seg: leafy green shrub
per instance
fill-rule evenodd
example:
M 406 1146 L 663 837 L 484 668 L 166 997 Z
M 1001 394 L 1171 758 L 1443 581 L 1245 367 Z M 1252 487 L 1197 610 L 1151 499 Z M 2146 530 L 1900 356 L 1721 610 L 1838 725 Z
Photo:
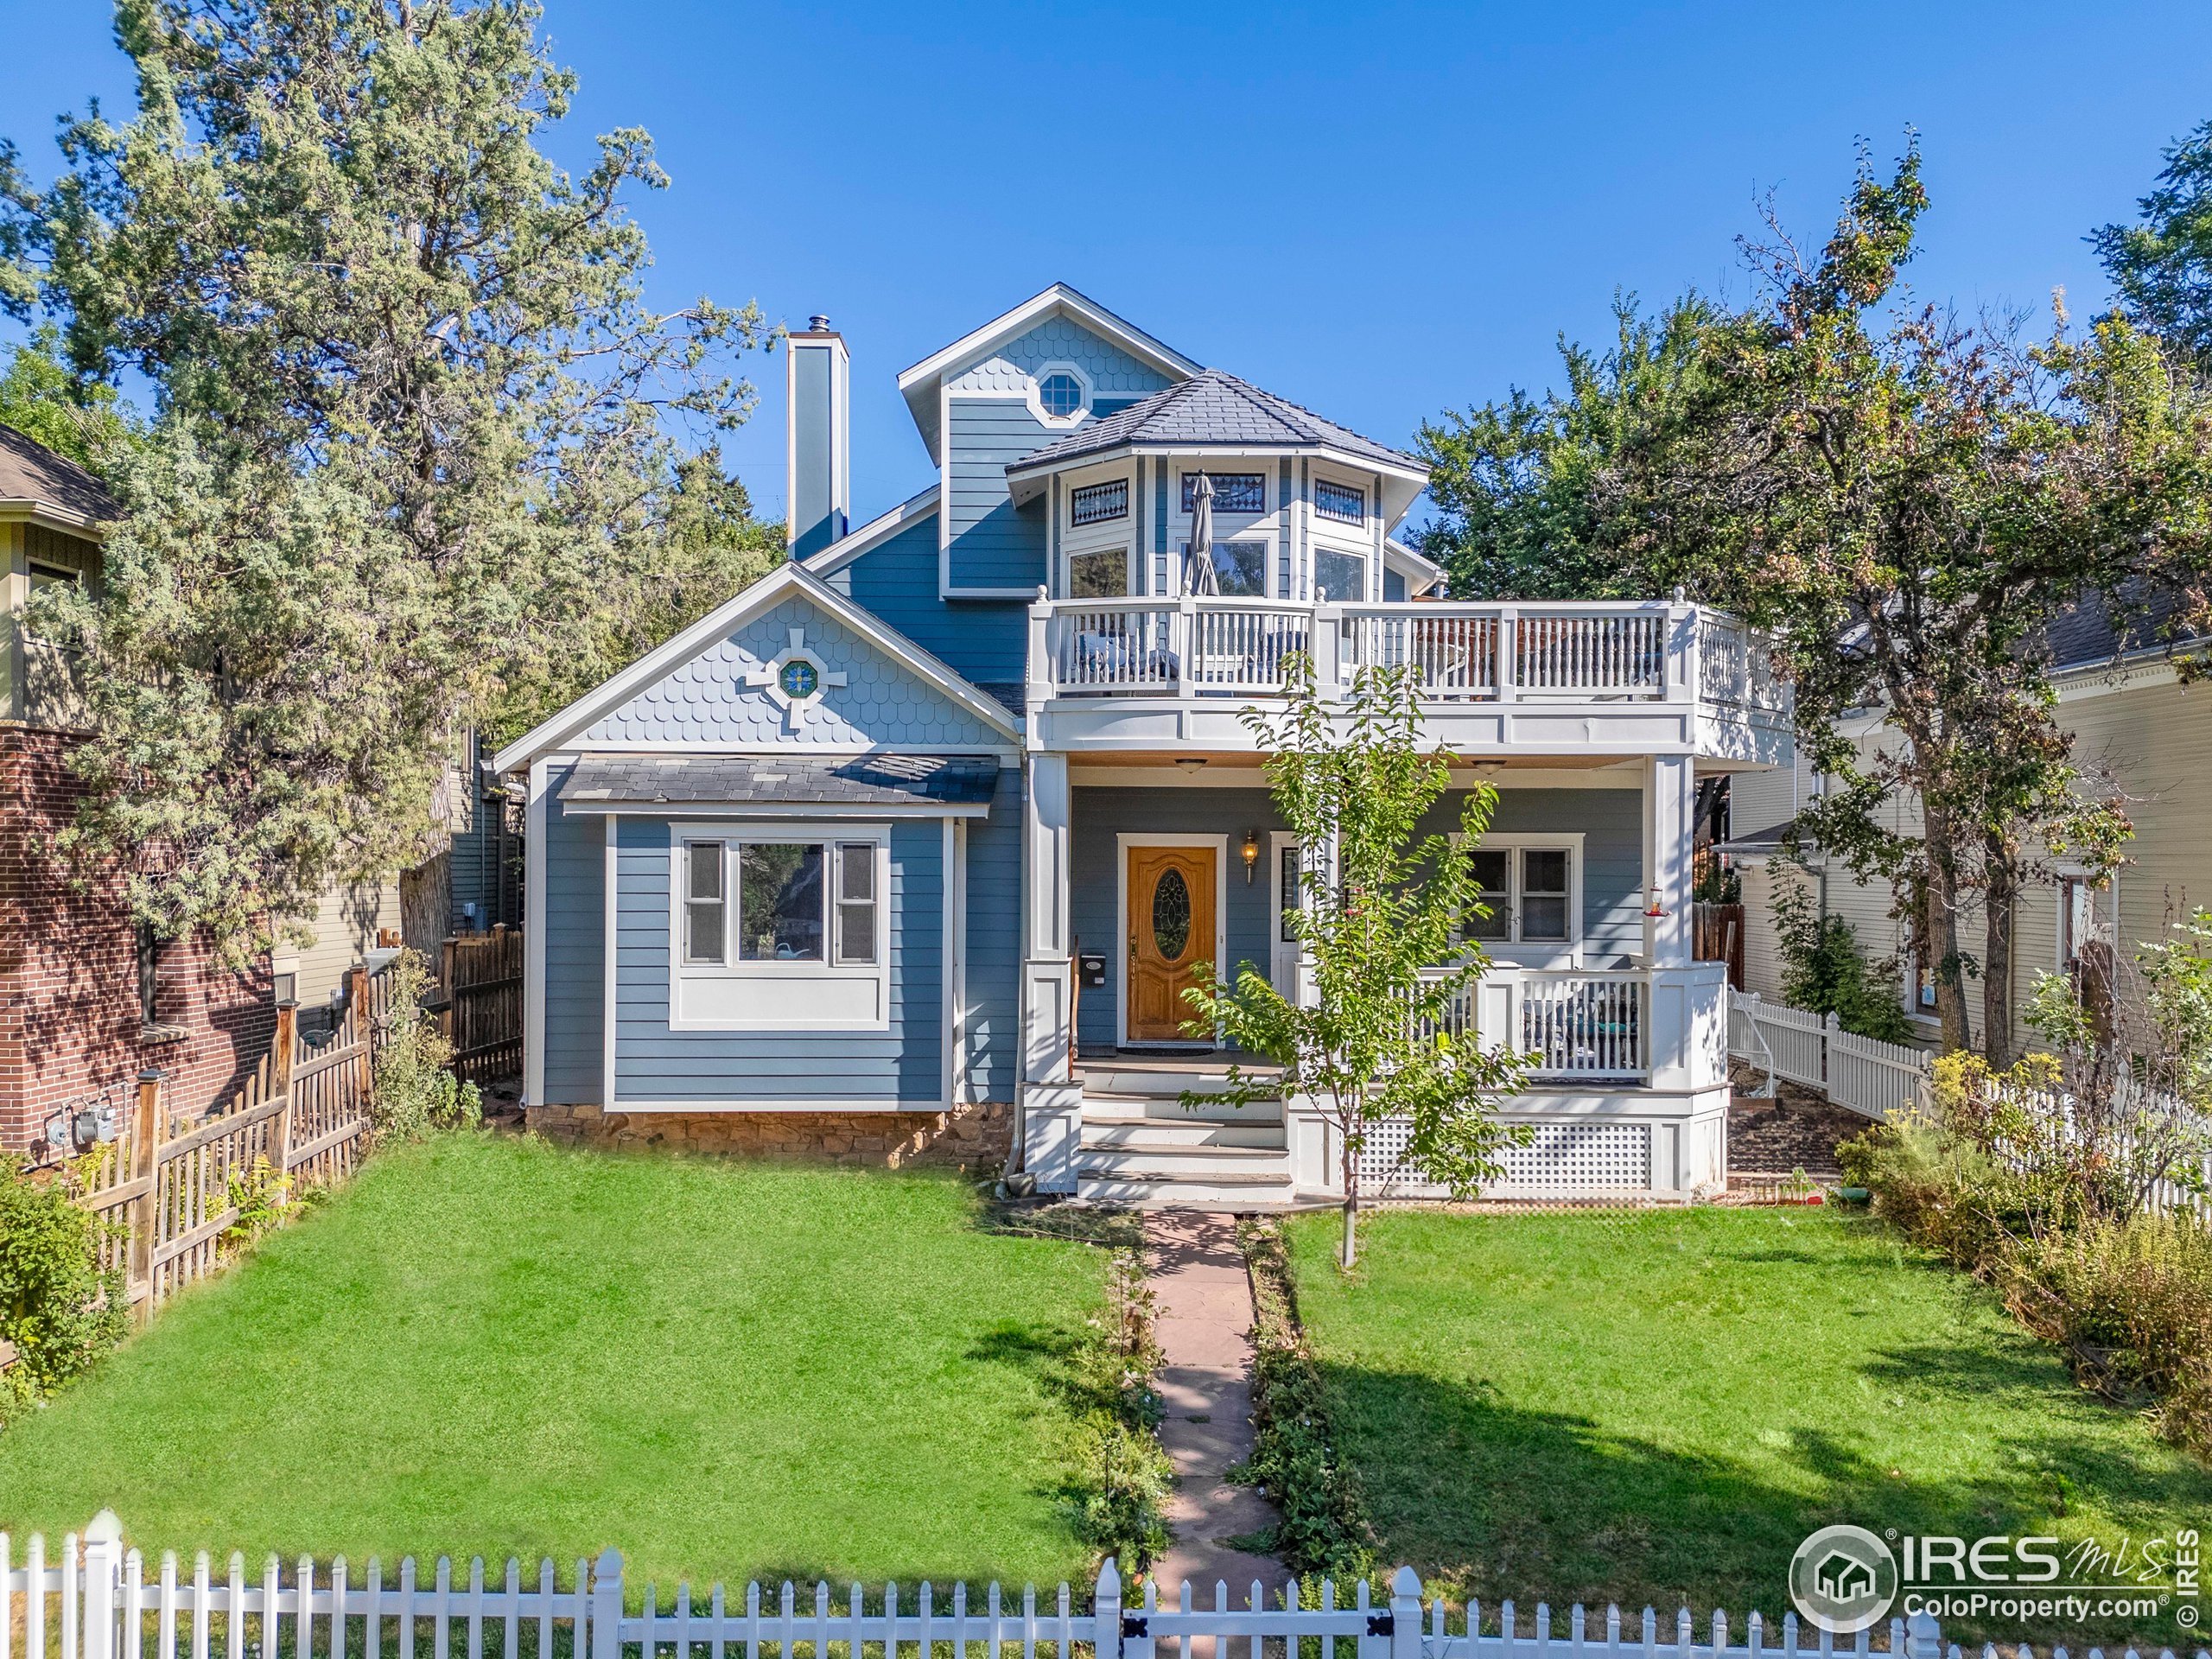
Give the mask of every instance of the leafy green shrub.
M 461 1081 L 448 1070 L 454 1053 L 451 1044 L 440 1034 L 435 1020 L 422 1006 L 423 991 L 433 978 L 420 953 L 404 950 L 385 971 L 390 977 L 389 1030 L 377 1057 L 369 1113 L 379 1141 L 416 1141 L 445 1130 L 474 1128 L 481 1122 L 481 1093 L 475 1084 Z
M 73 1203 L 60 1183 L 35 1184 L 26 1179 L 17 1160 L 0 1158 L 0 1338 L 13 1344 L 18 1355 L 13 1367 L 0 1376 L 0 1424 L 5 1423 L 92 1365 L 100 1355 L 121 1339 L 127 1327 L 127 1300 L 121 1270 L 101 1271 L 97 1258 L 104 1224 Z
M 2013 1316 L 2033 1333 L 2063 1348 L 2081 1380 L 2113 1399 L 2147 1403 L 2163 1432 L 2177 1443 L 2212 1458 L 2212 1230 L 2193 1217 L 2132 1210 L 2116 1202 L 2113 1169 L 2082 1161 L 2066 1119 L 2022 1103 L 2054 1082 L 2053 1061 L 2037 1055 L 2000 1074 L 1973 1054 L 1944 1055 L 1934 1066 L 1930 1109 L 1876 1125 L 1838 1150 L 1847 1181 L 1872 1190 L 1875 1211 L 1923 1245 L 1999 1288 Z
M 1162 1406 L 1152 1382 L 1162 1359 L 1153 1330 L 1156 1302 L 1138 1251 L 1123 1247 L 1112 1251 L 1106 1308 L 1086 1321 L 1085 1338 L 1077 1350 L 1073 1391 L 1086 1468 L 1096 1472 L 1077 1493 L 1077 1534 L 1103 1554 L 1115 1554 L 1126 1575 L 1141 1571 L 1164 1553 L 1169 1541 L 1162 1509 L 1173 1472 L 1157 1436 Z
M 1255 1293 L 1254 1389 L 1255 1451 L 1244 1471 L 1272 1498 L 1281 1518 L 1268 1542 L 1268 1549 L 1303 1580 L 1357 1580 L 1372 1576 L 1376 1567 L 1376 1541 L 1355 1474 L 1337 1457 L 1325 1384 L 1297 1322 L 1284 1243 L 1280 1229 L 1269 1223 L 1248 1221 L 1239 1225 Z
M 1843 1029 L 1859 1036 L 1897 1043 L 1910 1041 L 1914 1029 L 1903 1005 L 1900 983 L 1893 972 L 1878 969 L 1867 960 L 1848 921 L 1840 916 L 1818 913 L 1807 886 L 1785 876 L 1776 882 L 1771 907 L 1782 961 L 1782 996 L 1789 1005 L 1822 1014 L 1834 1014 Z
M 2066 1233 L 2023 1238 L 2010 1251 L 2004 1288 L 2008 1306 L 2029 1329 L 2066 1349 L 2079 1376 L 2115 1398 L 2148 1397 L 2164 1431 L 2175 1441 L 2212 1457 L 2212 1230 L 2193 1218 L 2144 1214 L 2124 1220 L 2098 1217 Z

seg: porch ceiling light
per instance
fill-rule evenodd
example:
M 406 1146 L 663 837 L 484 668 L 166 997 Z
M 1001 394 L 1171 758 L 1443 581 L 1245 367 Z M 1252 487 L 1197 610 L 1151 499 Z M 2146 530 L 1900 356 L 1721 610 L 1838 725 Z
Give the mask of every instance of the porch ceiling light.
M 1245 832 L 1240 849 L 1248 887 L 1253 884 L 1255 868 L 1260 852 L 1259 835 L 1255 830 L 1249 830 Z
M 1187 773 L 1194 773 L 1204 768 L 1208 763 L 1206 758 L 1196 757 L 1178 758 L 1174 764 Z

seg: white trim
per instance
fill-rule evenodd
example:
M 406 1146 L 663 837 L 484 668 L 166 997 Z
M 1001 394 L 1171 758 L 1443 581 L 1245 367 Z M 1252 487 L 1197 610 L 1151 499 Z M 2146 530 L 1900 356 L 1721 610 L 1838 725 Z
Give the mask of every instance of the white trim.
M 952 1104 L 971 1103 L 975 1098 L 967 1066 L 967 1037 L 969 1005 L 968 998 L 969 918 L 968 889 L 969 831 L 965 819 L 950 821 L 953 850 L 952 872 L 949 880 L 948 911 L 952 918 L 952 984 L 950 1086 L 950 1099 Z
M 1143 440 L 1115 444 L 1094 452 L 1055 460 L 1039 455 L 1023 459 L 1008 465 L 1008 479 L 1072 467 L 1100 464 L 1125 456 L 1172 456 L 1202 460 L 1216 457 L 1280 460 L 1284 457 L 1318 459 L 1359 475 L 1378 474 L 1426 486 L 1431 470 L 1410 460 L 1400 464 L 1351 454 L 1327 442 L 1234 443 L 1205 443 L 1185 441 Z M 1387 517 L 1392 524 L 1404 517 L 1404 509 L 1394 511 L 1377 495 L 1375 517 Z
M 955 821 L 950 818 L 944 820 L 940 851 L 941 923 L 939 976 L 941 986 L 940 1049 L 941 1093 L 945 1110 L 957 1107 L 956 1041 L 957 1030 L 957 914 L 963 903 L 955 886 L 957 859 Z
M 704 651 L 744 622 L 796 593 L 805 597 L 883 652 L 899 661 L 996 729 L 1018 741 L 1022 732 L 1005 709 L 926 651 L 888 628 L 880 620 L 832 588 L 803 563 L 788 562 L 506 747 L 493 760 L 494 772 L 502 774 L 561 745 L 638 692 Z
M 1447 574 L 1442 566 L 1394 538 L 1386 537 L 1384 547 L 1385 570 L 1394 568 L 1407 579 L 1408 602 L 1415 597 L 1414 588 L 1417 582 L 1430 588 L 1442 582 Z
M 625 1113 L 715 1111 L 720 1112 L 795 1113 L 837 1112 L 900 1114 L 933 1114 L 944 1109 L 940 1103 L 931 1100 L 862 1098 L 801 1097 L 780 1099 L 662 1099 L 625 1101 L 618 1109 Z
M 1283 851 L 1303 847 L 1297 833 L 1287 830 L 1269 830 L 1266 834 L 1269 901 L 1268 912 L 1268 976 L 1277 993 L 1294 1004 L 1302 1002 L 1301 969 L 1307 954 L 1302 943 L 1281 939 L 1282 913 L 1289 907 L 1285 902 L 1281 876 Z M 1304 875 L 1302 853 L 1300 860 L 1301 882 Z
M 671 1031 L 759 1032 L 888 1032 L 892 985 L 890 824 L 826 823 L 785 820 L 747 823 L 734 831 L 728 822 L 674 821 L 668 827 L 668 1028 Z M 819 961 L 741 960 L 737 942 L 741 900 L 736 849 L 746 842 L 817 844 L 823 846 L 823 954 Z M 697 982 L 864 982 L 876 985 L 880 1017 L 871 1020 L 830 1020 L 810 1021 L 780 1014 L 757 1019 L 680 1019 L 682 980 Z M 878 961 L 859 964 L 841 963 L 836 958 L 836 848 L 840 842 L 874 844 Z M 691 842 L 719 842 L 723 848 L 724 957 L 720 963 L 689 962 L 683 949 L 688 875 L 682 850 Z
M 799 562 L 820 577 L 834 575 L 911 524 L 938 510 L 941 491 L 939 484 L 933 484 L 866 524 L 853 530 L 844 537 Z
M 1083 763 L 1084 751 L 1071 751 L 1078 763 L 1071 767 L 1071 779 L 1080 787 L 1243 788 L 1263 790 L 1270 787 L 1261 765 L 1213 765 L 1188 772 L 1171 763 L 1090 765 Z M 1520 788 L 1642 790 L 1641 763 L 1641 754 L 1600 766 L 1584 768 L 1514 767 L 1491 773 L 1469 766 L 1449 768 L 1448 788 L 1454 790 L 1471 789 L 1487 780 L 1504 793 Z
M 525 914 L 531 923 L 525 929 L 524 1000 L 525 1020 L 524 1100 L 527 1105 L 545 1105 L 544 1044 L 546 1024 L 546 945 L 548 904 L 548 859 L 545 842 L 547 779 L 550 761 L 537 758 L 530 767 L 525 821 Z
M 933 380 L 939 391 L 968 360 L 981 358 L 1053 315 L 1064 313 L 1153 369 L 1179 381 L 1198 372 L 1202 365 L 1109 311 L 1064 283 L 1056 283 L 918 361 L 898 375 L 897 385 L 923 433 L 933 464 L 943 464 L 944 429 L 942 416 L 933 442 L 915 406 Z
M 617 822 L 611 817 L 601 820 L 604 857 L 603 950 L 602 963 L 603 1000 L 601 1046 L 602 1052 L 602 1109 L 613 1109 L 616 1100 L 619 983 L 618 918 L 619 840 Z
M 1212 848 L 1216 855 L 1216 874 L 1213 964 L 1217 979 L 1223 976 L 1226 954 L 1227 870 L 1230 835 L 1187 834 L 1123 831 L 1116 833 L 1116 1046 L 1128 1047 L 1128 1023 L 1129 982 L 1128 942 L 1130 925 L 1128 885 L 1128 851 L 1135 847 Z M 1212 1042 L 1188 1039 L 1147 1039 L 1146 1046 L 1201 1050 L 1221 1047 L 1218 1037 Z
M 671 802 L 588 802 L 563 804 L 564 816 L 614 817 L 668 818 L 673 814 L 722 820 L 787 819 L 794 811 L 806 811 L 810 821 L 842 822 L 845 820 L 913 819 L 987 817 L 988 804 L 918 804 L 911 806 L 865 803 L 818 804 L 785 801 L 753 803 Z
M 1096 400 L 1096 387 L 1090 375 L 1078 365 L 1070 361 L 1053 359 L 1042 364 L 1027 376 L 1025 398 L 1033 416 L 1048 429 L 1064 431 L 1074 429 L 1090 414 Z M 1065 373 L 1075 379 L 1082 392 L 1081 403 L 1072 413 L 1065 416 L 1053 416 L 1044 408 L 1041 390 L 1043 380 L 1057 373 Z
M 775 759 L 849 757 L 916 753 L 916 746 L 911 743 L 867 744 L 836 743 L 810 743 L 801 746 L 728 745 L 692 741 L 653 740 L 600 740 L 564 743 L 562 753 L 577 755 L 640 753 L 711 754 L 716 757 Z M 1004 766 L 1017 762 L 1021 751 L 1013 745 L 930 745 L 925 752 L 931 754 L 986 756 L 999 759 Z

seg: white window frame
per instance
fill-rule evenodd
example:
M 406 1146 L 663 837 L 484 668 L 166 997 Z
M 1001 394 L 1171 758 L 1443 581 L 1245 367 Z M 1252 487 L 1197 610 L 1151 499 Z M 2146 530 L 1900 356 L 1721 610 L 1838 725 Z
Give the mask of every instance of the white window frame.
M 1280 546 L 1279 537 L 1248 531 L 1217 536 L 1211 544 L 1215 549 L 1231 544 L 1258 545 L 1263 549 L 1262 562 L 1262 588 L 1258 595 L 1224 595 L 1224 597 L 1273 600 L 1281 597 L 1276 592 Z M 1191 542 L 1187 535 L 1176 543 L 1173 566 L 1186 582 L 1190 564 Z
M 1211 849 L 1214 855 L 1216 901 L 1211 958 L 1217 975 L 1234 969 L 1224 967 L 1228 957 L 1228 907 L 1229 835 L 1122 832 L 1116 833 L 1116 914 L 1117 925 L 1114 951 L 1116 968 L 1116 1040 L 1117 1047 L 1128 1046 L 1130 944 L 1135 923 L 1128 887 L 1129 853 L 1134 849 L 1162 848 Z M 1213 1039 L 1147 1039 L 1147 1046 L 1200 1050 L 1224 1046 L 1218 1030 Z
M 1255 510 L 1223 508 L 1217 498 L 1214 512 L 1217 525 L 1224 519 L 1258 521 L 1268 518 L 1278 504 L 1274 499 L 1280 492 L 1279 480 L 1272 476 L 1268 465 L 1258 460 L 1240 460 L 1194 465 L 1181 461 L 1173 466 L 1173 503 L 1186 538 L 1193 512 L 1181 504 L 1184 476 L 1202 474 L 1217 478 L 1235 475 L 1258 476 L 1262 487 L 1261 505 Z M 1216 539 L 1240 539 L 1235 537 L 1217 535 Z
M 1316 474 L 1313 480 L 1314 517 L 1319 524 L 1335 528 L 1339 533 L 1366 535 L 1374 505 L 1366 486 L 1325 474 Z M 1330 513 L 1320 506 L 1321 493 L 1324 487 L 1344 491 L 1356 497 L 1361 504 L 1360 516 L 1356 518 L 1347 518 Z
M 1497 961 L 1527 966 L 1582 967 L 1588 947 L 1584 931 L 1585 836 L 1583 832 L 1522 832 L 1485 833 L 1471 849 L 1464 835 L 1453 834 L 1453 845 L 1462 850 L 1508 851 L 1509 887 L 1506 899 L 1509 913 L 1509 938 L 1503 940 L 1469 940 Z M 1517 855 L 1525 850 L 1564 851 L 1567 855 L 1567 938 L 1564 940 L 1522 940 L 1521 934 L 1522 859 Z
M 1078 557 L 1118 553 L 1122 556 L 1123 578 L 1120 597 L 1135 597 L 1137 572 L 1135 548 L 1140 505 L 1134 474 L 1124 467 L 1116 467 L 1092 474 L 1071 476 L 1062 492 L 1059 569 L 1058 578 L 1058 596 L 1072 599 L 1074 561 Z M 1079 527 L 1073 523 L 1073 491 L 1116 481 L 1123 483 L 1128 491 L 1129 510 L 1122 517 Z
M 669 1011 L 671 1030 L 888 1031 L 891 940 L 889 823 L 833 820 L 791 822 L 720 821 L 671 824 L 669 899 Z M 814 844 L 825 849 L 823 886 L 824 957 L 820 960 L 740 959 L 737 946 L 741 903 L 741 850 L 747 843 Z M 686 961 L 686 900 L 690 845 L 719 842 L 723 847 L 724 960 L 718 963 Z M 864 845 L 873 848 L 877 961 L 859 963 L 839 961 L 837 945 L 838 848 Z M 775 988 L 756 1013 L 737 989 L 749 982 Z M 691 1001 L 720 1003 L 719 1012 L 690 1012 Z M 856 1017 L 853 1009 L 864 1004 L 874 1013 Z
M 2080 945 L 2086 943 L 2112 944 L 2116 937 L 2117 897 L 2117 874 L 2108 875 L 2100 882 L 2079 868 L 2061 868 L 2053 890 L 2056 902 L 2055 938 L 2056 971 L 2071 972 L 2078 957 Z M 2086 933 L 2076 938 L 2074 923 L 2073 899 L 2077 892 L 2085 896 L 2090 920 Z
M 1077 364 L 1062 360 L 1053 360 L 1039 365 L 1025 380 L 1026 402 L 1033 417 L 1048 429 L 1068 430 L 1080 424 L 1091 412 L 1096 401 L 1096 386 L 1090 376 Z M 1042 401 L 1042 383 L 1052 375 L 1065 373 L 1075 379 L 1082 390 L 1082 402 L 1074 412 L 1065 416 L 1048 414 Z

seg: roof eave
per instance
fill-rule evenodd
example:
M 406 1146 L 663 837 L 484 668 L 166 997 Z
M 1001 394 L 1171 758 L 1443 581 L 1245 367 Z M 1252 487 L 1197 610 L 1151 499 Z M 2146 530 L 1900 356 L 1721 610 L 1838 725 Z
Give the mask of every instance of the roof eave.
M 113 521 L 80 513 L 37 498 L 0 498 L 0 522 L 26 522 L 96 541 L 104 541 L 112 527 Z

